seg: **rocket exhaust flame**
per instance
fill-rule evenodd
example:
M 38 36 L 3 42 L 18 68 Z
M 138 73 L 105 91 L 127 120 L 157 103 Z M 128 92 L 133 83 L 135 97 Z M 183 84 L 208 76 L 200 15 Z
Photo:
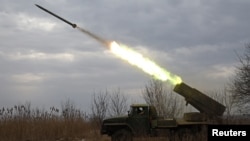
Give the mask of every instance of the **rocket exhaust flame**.
M 105 46 L 109 48 L 113 54 L 124 60 L 125 60 L 132 65 L 137 67 L 141 69 L 145 72 L 154 77 L 157 79 L 164 81 L 169 81 L 174 85 L 180 84 L 182 81 L 180 77 L 176 75 L 172 74 L 168 71 L 162 68 L 155 63 L 149 59 L 145 57 L 141 54 L 124 45 L 119 44 L 113 41 L 114 42 L 110 42 L 86 30 L 80 27 L 73 23 L 72 23 L 42 7 L 36 4 L 35 4 L 37 7 L 50 14 L 56 17 L 61 20 L 70 25 L 74 28 L 76 28 L 80 31 L 88 35 Z
M 124 45 L 120 45 L 117 43 L 113 41 L 110 46 L 110 48 L 111 52 L 115 54 L 117 56 L 135 66 L 141 69 L 145 72 L 159 80 L 163 81 L 167 81 L 168 80 L 174 85 L 181 83 L 182 81 L 180 77 L 176 75 L 171 74 L 171 73 L 157 65 L 156 63 L 149 59 L 145 57 L 141 54 Z

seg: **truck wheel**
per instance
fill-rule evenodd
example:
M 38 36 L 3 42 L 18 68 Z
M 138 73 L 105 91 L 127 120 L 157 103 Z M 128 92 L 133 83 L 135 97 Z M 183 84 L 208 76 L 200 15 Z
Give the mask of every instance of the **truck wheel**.
M 123 130 L 119 130 L 112 134 L 111 139 L 113 141 L 132 141 L 133 140 L 132 135 L 133 134 L 129 131 L 125 129 L 121 129 Z

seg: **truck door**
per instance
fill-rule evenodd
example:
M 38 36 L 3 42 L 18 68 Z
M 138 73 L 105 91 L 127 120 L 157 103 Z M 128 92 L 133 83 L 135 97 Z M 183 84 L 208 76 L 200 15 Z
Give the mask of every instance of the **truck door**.
M 139 106 L 137 107 L 132 107 L 130 112 L 131 112 L 129 117 L 128 120 L 129 125 L 133 128 L 137 135 L 145 135 L 149 133 L 150 127 L 148 106 Z

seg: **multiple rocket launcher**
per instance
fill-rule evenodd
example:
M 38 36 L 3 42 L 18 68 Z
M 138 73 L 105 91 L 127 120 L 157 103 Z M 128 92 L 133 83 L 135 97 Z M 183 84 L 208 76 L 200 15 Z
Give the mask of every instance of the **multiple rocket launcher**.
M 186 102 L 190 104 L 202 113 L 204 113 L 210 116 L 222 116 L 225 110 L 225 106 L 219 103 L 213 99 L 209 97 L 201 92 L 193 88 L 182 82 L 183 83 L 178 84 L 174 87 L 174 91 L 179 94 L 183 96 L 185 98 Z
M 180 83 L 175 85 L 174 90 L 177 93 L 181 95 L 185 98 L 186 102 L 192 105 L 193 106 L 202 113 L 204 113 L 211 116 L 222 116 L 225 110 L 225 106 L 219 103 L 218 102 L 199 91 L 193 88 L 182 82 Z M 72 23 L 42 7 L 36 4 L 35 4 L 37 7 L 50 14 L 63 21 L 73 27 L 78 29 L 84 33 L 88 35 L 107 47 L 109 47 L 110 43 L 110 42 L 84 29 L 77 26 L 76 24 Z

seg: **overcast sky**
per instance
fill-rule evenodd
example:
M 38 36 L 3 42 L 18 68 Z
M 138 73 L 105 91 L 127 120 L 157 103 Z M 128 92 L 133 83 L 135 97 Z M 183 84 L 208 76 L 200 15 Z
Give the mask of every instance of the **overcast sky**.
M 101 91 L 119 89 L 126 95 L 133 98 L 132 102 L 141 102 L 141 91 L 152 77 L 116 57 L 102 45 L 93 39 L 37 8 L 34 4 L 38 4 L 74 23 L 108 40 L 113 40 L 127 45 L 158 63 L 159 65 L 182 78 L 184 82 L 197 89 L 204 91 L 223 89 L 233 75 L 238 62 L 236 52 L 240 54 L 244 51 L 244 46 L 250 42 L 250 0 L 215 0 L 211 1 L 205 0 L 133 0 L 122 1 L 114 0 L 25 0 L 18 1 L 14 0 L 0 0 L 0 107 L 29 102 L 34 106 L 42 107 L 59 105 L 63 101 L 70 99 L 78 106 L 84 109 L 89 109 L 92 95 Z M 171 84 L 166 82 L 166 86 Z

